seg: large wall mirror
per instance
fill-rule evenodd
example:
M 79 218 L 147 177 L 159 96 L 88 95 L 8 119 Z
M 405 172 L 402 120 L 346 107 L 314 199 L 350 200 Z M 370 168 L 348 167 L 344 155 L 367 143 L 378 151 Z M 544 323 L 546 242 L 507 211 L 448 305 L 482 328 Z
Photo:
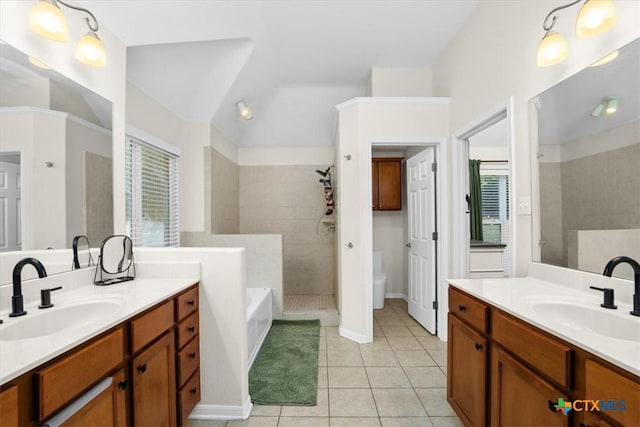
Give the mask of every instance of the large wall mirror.
M 0 252 L 71 248 L 74 236 L 86 234 L 93 247 L 98 246 L 108 236 L 113 234 L 112 145 L 112 103 L 7 44 L 0 44 Z M 73 259 L 69 258 L 69 270 Z
M 632 42 L 539 95 L 531 103 L 538 121 L 537 163 L 539 179 L 539 239 L 533 241 L 536 261 L 601 274 L 607 261 L 615 256 L 624 255 L 640 260 L 640 38 Z M 618 277 L 633 278 L 631 269 L 622 265 L 614 271 Z

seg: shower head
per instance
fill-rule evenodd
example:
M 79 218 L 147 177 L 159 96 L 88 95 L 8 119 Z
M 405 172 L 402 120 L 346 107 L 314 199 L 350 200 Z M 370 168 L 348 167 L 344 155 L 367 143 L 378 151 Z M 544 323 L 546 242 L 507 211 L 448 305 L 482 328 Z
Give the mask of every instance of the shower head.
M 319 170 L 316 170 L 317 173 L 323 177 L 326 177 L 329 173 L 331 167 L 328 167 L 327 169 L 323 171 Z

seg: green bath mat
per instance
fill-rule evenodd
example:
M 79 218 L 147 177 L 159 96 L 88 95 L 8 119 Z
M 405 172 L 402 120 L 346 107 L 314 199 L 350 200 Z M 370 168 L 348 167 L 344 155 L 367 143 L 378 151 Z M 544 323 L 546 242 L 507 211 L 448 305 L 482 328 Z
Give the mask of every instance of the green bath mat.
M 294 321 L 274 320 L 270 331 L 262 347 L 259 352 L 249 373 L 249 391 L 251 398 L 254 403 L 265 405 L 316 405 L 317 399 L 318 358 L 319 349 L 320 320 L 300 320 Z

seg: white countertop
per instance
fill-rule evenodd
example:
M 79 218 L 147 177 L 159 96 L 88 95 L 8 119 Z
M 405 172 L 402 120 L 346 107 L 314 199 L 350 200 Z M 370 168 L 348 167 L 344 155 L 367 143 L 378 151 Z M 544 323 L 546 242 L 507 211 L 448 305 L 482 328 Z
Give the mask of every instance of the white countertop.
M 602 292 L 592 291 L 588 292 L 531 277 L 518 278 L 486 279 L 450 279 L 446 281 L 451 285 L 543 330 L 576 346 L 594 354 L 640 377 L 640 317 L 630 315 L 631 305 L 616 301 L 617 311 L 599 307 L 603 300 Z M 603 316 L 602 321 L 609 321 L 612 326 L 622 322 L 632 322 L 623 324 L 631 325 L 631 329 L 622 331 L 636 338 L 633 340 L 619 339 L 612 335 L 617 334 L 614 327 L 610 336 L 590 330 L 587 322 L 594 319 L 564 318 L 536 308 L 536 304 L 548 302 L 554 303 L 559 310 L 565 309 L 565 317 L 573 305 L 588 307 L 591 313 Z
M 0 385 L 5 383 L 31 370 L 61 354 L 138 314 L 164 300 L 176 295 L 199 281 L 198 279 L 172 279 L 140 278 L 132 281 L 106 286 L 96 286 L 92 284 L 74 289 L 52 292 L 52 300 L 54 307 L 43 310 L 37 308 L 38 303 L 24 306 L 27 314 L 18 318 L 1 317 L 4 323 L 0 325 Z M 82 322 L 82 315 L 78 316 L 77 327 L 65 328 L 57 332 L 40 337 L 11 340 L 2 340 L 3 331 L 23 321 L 49 311 L 60 310 L 83 301 L 110 301 L 115 302 L 114 311 L 102 316 L 96 316 L 87 324 Z

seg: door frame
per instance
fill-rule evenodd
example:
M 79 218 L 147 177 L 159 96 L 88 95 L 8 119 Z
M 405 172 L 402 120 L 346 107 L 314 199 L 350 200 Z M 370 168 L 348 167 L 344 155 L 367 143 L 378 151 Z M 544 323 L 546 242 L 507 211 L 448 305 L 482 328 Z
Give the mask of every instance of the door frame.
M 517 234 L 517 225 L 515 203 L 516 176 L 513 172 L 516 166 L 515 161 L 514 130 L 513 96 L 469 123 L 453 134 L 452 161 L 453 171 L 452 194 L 452 219 L 453 223 L 452 246 L 452 253 L 455 260 L 452 271 L 454 278 L 469 278 L 469 261 L 470 227 L 468 217 L 466 213 L 467 207 L 464 198 L 468 191 L 468 182 L 469 138 L 502 120 L 507 120 L 508 133 L 509 189 L 509 217 L 511 221 L 511 233 L 510 237 L 511 251 L 511 273 L 515 272 L 515 253 Z
M 443 197 L 447 194 L 448 180 L 448 167 L 447 163 L 448 155 L 447 138 L 438 137 L 416 138 L 408 138 L 377 138 L 370 140 L 369 158 L 373 149 L 378 146 L 384 146 L 389 147 L 398 146 L 425 147 L 423 148 L 433 147 L 435 161 L 438 165 L 438 177 L 436 184 L 436 211 L 438 238 L 436 245 L 437 258 L 436 265 L 436 297 L 439 307 L 436 313 L 437 336 L 446 341 L 446 318 L 447 284 L 445 280 L 446 273 L 449 269 L 449 224 L 447 206 Z M 368 236 L 373 236 L 373 211 L 370 202 L 368 211 L 370 228 Z M 371 322 L 373 315 L 373 307 L 372 294 L 370 291 L 367 299 L 371 315 Z M 372 190 L 371 179 L 366 184 L 365 193 L 369 195 L 369 201 L 372 196 Z M 372 265 L 372 239 L 369 239 L 370 245 L 368 249 L 369 265 Z M 402 190 L 406 193 L 405 185 Z

